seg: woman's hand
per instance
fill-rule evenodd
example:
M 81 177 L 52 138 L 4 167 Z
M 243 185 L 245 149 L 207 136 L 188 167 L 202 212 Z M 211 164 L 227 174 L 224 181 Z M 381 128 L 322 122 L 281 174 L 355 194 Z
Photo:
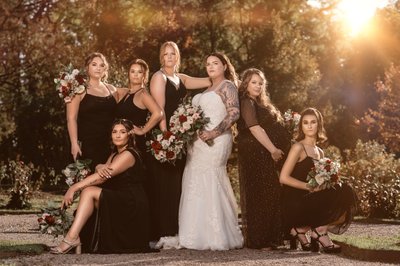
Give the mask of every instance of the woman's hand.
M 73 203 L 73 199 L 75 192 L 75 190 L 72 185 L 67 191 L 66 194 L 65 194 L 61 204 L 61 209 L 67 209 Z
M 71 153 L 73 157 L 73 159 L 75 162 L 78 156 L 79 153 L 79 156 L 83 156 L 82 155 L 81 149 L 78 143 L 74 143 L 76 144 L 71 145 Z
M 134 125 L 132 130 L 128 133 L 134 133 L 136 135 L 141 136 L 146 134 L 146 133 L 143 128 L 139 127 L 138 127 Z
M 199 138 L 203 141 L 206 142 L 210 140 L 213 140 L 215 137 L 215 133 L 212 131 L 202 130 L 201 129 L 198 133 Z
M 284 154 L 282 150 L 278 149 L 275 149 L 275 150 L 271 152 L 271 156 L 272 158 L 275 162 L 281 159 L 283 155 Z
M 98 175 L 102 178 L 108 179 L 112 177 L 112 173 L 113 169 L 107 165 L 104 165 L 100 166 L 97 170 L 96 168 Z

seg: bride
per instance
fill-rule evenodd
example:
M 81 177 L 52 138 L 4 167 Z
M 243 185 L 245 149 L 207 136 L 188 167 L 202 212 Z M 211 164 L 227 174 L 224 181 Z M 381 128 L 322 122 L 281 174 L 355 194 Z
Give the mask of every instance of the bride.
M 230 128 L 239 117 L 239 106 L 238 93 L 235 85 L 236 77 L 235 71 L 228 58 L 219 52 L 208 55 L 206 66 L 208 74 L 213 85 L 201 94 L 197 94 L 193 99 L 193 105 L 200 105 L 206 116 L 210 118 L 205 130 L 199 133 L 199 137 L 189 149 L 182 182 L 182 191 L 179 212 L 179 235 L 174 238 L 162 238 L 156 246 L 167 248 L 171 247 L 201 250 L 224 250 L 241 248 L 243 244 L 243 238 L 238 223 L 236 202 L 226 169 L 226 164 L 232 149 L 232 136 Z M 209 146 L 206 142 L 214 144 Z M 184 75 L 181 79 L 185 82 Z

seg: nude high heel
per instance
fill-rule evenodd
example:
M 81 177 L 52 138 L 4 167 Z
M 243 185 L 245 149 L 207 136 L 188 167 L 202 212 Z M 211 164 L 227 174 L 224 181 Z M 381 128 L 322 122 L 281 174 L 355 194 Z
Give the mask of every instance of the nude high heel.
M 60 249 L 59 246 L 52 248 L 51 247 L 50 253 L 53 254 L 66 254 L 71 250 L 74 248 L 75 248 L 75 254 L 81 254 L 81 244 L 79 238 L 77 238 L 75 243 L 69 241 L 65 239 L 61 240 L 68 245 L 67 249 L 63 250 Z

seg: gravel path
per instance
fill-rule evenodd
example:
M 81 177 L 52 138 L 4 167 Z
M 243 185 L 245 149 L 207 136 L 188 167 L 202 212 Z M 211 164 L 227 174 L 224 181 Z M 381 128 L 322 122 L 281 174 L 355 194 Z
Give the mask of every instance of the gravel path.
M 338 255 L 332 255 L 299 251 L 290 251 L 285 249 L 281 249 L 276 251 L 266 251 L 247 249 L 239 249 L 241 250 L 219 251 L 170 250 L 163 250 L 159 253 L 137 254 L 114 254 L 106 255 L 92 254 L 74 255 L 70 254 L 66 255 L 52 255 L 48 253 L 34 256 L 22 256 L 0 260 L 0 265 L 240 265 L 297 265 L 302 264 L 325 265 L 389 265 L 381 263 L 352 260 Z M 26 242 L 45 244 L 49 246 L 54 246 L 61 240 L 54 240 L 52 236 L 38 234 L 37 228 L 36 215 L 4 215 L 0 216 L 0 240 L 18 241 L 22 240 Z M 400 233 L 400 225 L 365 224 L 357 223 L 353 223 L 346 234 L 366 235 L 372 237 L 378 235 L 391 235 Z

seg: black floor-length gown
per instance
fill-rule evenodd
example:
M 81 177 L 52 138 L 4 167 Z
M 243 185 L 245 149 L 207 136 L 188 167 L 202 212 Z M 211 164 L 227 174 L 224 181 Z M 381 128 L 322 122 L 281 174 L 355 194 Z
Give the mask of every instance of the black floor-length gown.
M 129 149 L 122 152 L 131 152 L 135 159 L 135 165 L 122 173 L 111 178 L 101 185 L 102 191 L 100 196 L 99 209 L 95 211 L 91 218 L 95 222 L 88 225 L 92 226 L 86 232 L 90 233 L 90 238 L 86 236 L 81 238 L 82 244 L 86 252 L 101 253 L 123 253 L 146 252 L 150 251 L 148 244 L 149 242 L 149 209 L 147 196 L 145 192 L 143 184 L 145 180 L 142 163 L 140 157 L 136 151 Z M 83 242 L 84 239 L 90 239 L 89 242 Z
M 133 99 L 136 93 L 142 90 L 139 90 L 132 94 L 126 94 L 124 98 L 117 104 L 116 118 L 128 119 L 133 122 L 134 126 L 141 127 L 146 124 L 146 120 L 149 113 L 147 109 L 143 109 L 137 106 L 133 103 Z M 146 151 L 145 136 L 135 135 L 136 146 L 140 151 L 142 158 Z
M 175 165 L 171 164 L 167 162 L 161 163 L 154 158 L 151 153 L 147 153 L 146 164 L 147 162 L 149 177 L 149 188 L 148 186 L 151 217 L 151 222 L 152 226 L 151 231 L 151 240 L 156 241 L 163 236 L 175 236 L 178 232 L 178 216 L 181 191 L 182 177 L 185 164 L 185 157 L 176 161 Z M 164 110 L 168 127 L 170 118 L 186 94 L 186 89 L 181 79 L 178 88 L 167 78 L 165 93 L 165 105 Z
M 328 230 L 332 233 L 337 234 L 341 234 L 346 231 L 351 222 L 356 209 L 356 196 L 351 187 L 346 184 L 336 185 L 332 188 L 312 193 L 305 190 L 298 189 L 284 185 L 283 188 L 283 214 L 285 231 L 289 231 L 293 227 L 311 226 L 313 228 L 325 225 L 329 225 Z M 291 175 L 292 177 L 307 183 L 306 179 L 309 172 L 314 165 L 313 158 L 307 155 L 307 157 L 301 161 L 297 162 Z M 305 153 L 307 153 L 303 145 Z
M 282 150 L 287 154 L 290 147 L 290 137 L 287 131 L 276 119 L 267 108 L 260 106 L 253 100 L 247 96 L 243 96 L 240 101 L 241 109 L 241 117 L 238 122 L 238 153 L 239 175 L 241 207 L 242 221 L 242 229 L 245 239 L 245 246 L 252 248 L 260 248 L 278 246 L 282 241 L 281 202 L 281 186 L 279 182 L 278 166 L 272 158 L 270 153 L 252 134 L 248 128 L 257 125 L 261 126 L 265 131 L 272 142 L 276 147 Z
M 96 96 L 86 93 L 79 106 L 78 117 L 78 139 L 81 143 L 82 159 L 91 159 L 92 161 L 90 167 L 93 173 L 97 164 L 103 164 L 106 162 L 111 150 L 110 147 L 110 141 L 111 127 L 115 116 L 115 112 L 117 104 L 115 99 L 110 91 L 109 96 L 104 97 Z

